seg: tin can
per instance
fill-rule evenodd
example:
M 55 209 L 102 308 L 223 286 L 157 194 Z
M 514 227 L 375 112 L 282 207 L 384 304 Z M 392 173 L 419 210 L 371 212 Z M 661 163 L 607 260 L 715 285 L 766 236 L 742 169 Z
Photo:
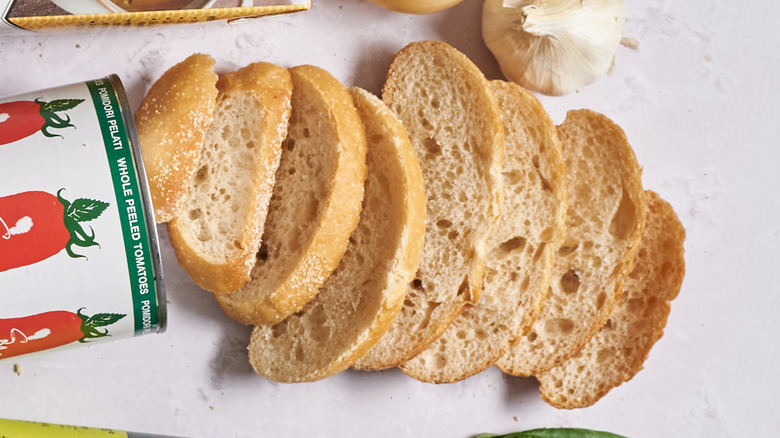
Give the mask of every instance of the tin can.
M 102 78 L 0 100 L 0 360 L 23 354 L 165 331 L 166 309 L 157 231 L 132 114 L 120 78 L 113 75 Z

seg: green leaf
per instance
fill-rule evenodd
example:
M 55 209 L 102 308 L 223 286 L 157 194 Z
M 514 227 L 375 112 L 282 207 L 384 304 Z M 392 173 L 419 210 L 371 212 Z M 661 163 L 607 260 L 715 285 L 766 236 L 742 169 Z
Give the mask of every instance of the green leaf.
M 66 245 L 66 251 L 68 255 L 72 258 L 76 259 L 81 258 L 88 259 L 85 255 L 77 253 L 73 251 L 73 247 L 74 243 L 70 240 Z
M 109 203 L 101 201 L 84 198 L 80 198 L 73 201 L 67 209 L 65 213 L 66 216 L 80 222 L 90 221 L 100 216 L 106 209 L 109 205 Z
M 61 129 L 75 126 L 70 123 L 70 118 L 66 113 L 61 116 L 56 113 L 61 112 L 74 108 L 85 100 L 83 99 L 59 99 L 49 102 L 45 102 L 39 99 L 34 100 L 40 105 L 40 114 L 45 122 L 40 131 L 48 138 L 58 137 L 62 138 L 62 135 L 50 132 L 52 128 Z
M 50 102 L 35 101 L 41 104 L 41 111 L 51 111 L 55 112 L 68 110 L 75 107 L 84 101 L 84 99 L 57 99 Z
M 81 343 L 86 343 L 92 339 L 96 339 L 104 337 L 109 336 L 108 331 L 104 329 L 101 330 L 97 328 L 82 325 L 81 329 L 83 336 L 79 341 Z
M 108 330 L 99 328 L 113 324 L 126 316 L 125 314 L 107 313 L 99 313 L 92 316 L 88 316 L 83 313 L 84 307 L 81 307 L 76 313 L 82 321 L 81 330 L 83 336 L 78 342 L 86 343 L 93 339 L 110 336 Z
M 109 313 L 99 313 L 92 316 L 88 317 L 84 324 L 93 327 L 104 327 L 112 324 L 120 320 L 126 316 L 125 314 Z
M 100 216 L 110 204 L 102 201 L 83 198 L 76 199 L 72 204 L 60 195 L 66 189 L 62 188 L 57 191 L 57 198 L 64 208 L 64 213 L 63 222 L 70 235 L 70 239 L 66 245 L 66 250 L 69 256 L 75 258 L 86 258 L 86 257 L 73 251 L 73 246 L 85 247 L 96 246 L 100 246 L 95 240 L 95 234 L 91 227 L 89 233 L 82 227 L 81 222 L 90 221 Z
M 61 193 L 66 189 L 62 188 L 61 188 L 57 191 L 56 195 L 59 201 L 63 206 L 66 212 L 69 208 L 71 204 L 70 202 L 61 196 Z
M 45 124 L 44 129 L 53 128 L 62 128 L 73 127 L 74 125 L 70 123 L 70 118 L 66 113 L 62 118 L 56 113 L 52 111 L 45 111 L 41 110 L 40 115 L 45 119 Z
M 487 433 L 479 434 L 474 438 L 626 438 L 626 437 L 607 432 L 576 428 L 546 428 L 542 429 L 537 429 L 500 435 Z

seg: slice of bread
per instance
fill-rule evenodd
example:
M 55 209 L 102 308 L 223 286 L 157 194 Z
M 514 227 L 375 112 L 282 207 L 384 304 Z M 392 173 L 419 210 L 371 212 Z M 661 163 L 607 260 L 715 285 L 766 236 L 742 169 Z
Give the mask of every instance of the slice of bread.
M 566 216 L 566 234 L 564 242 L 556 256 L 550 290 L 541 314 L 525 337 L 496 363 L 500 369 L 509 374 L 527 376 L 541 374 L 577 353 L 606 321 L 621 293 L 621 283 L 631 268 L 647 212 L 639 168 L 634 153 L 621 129 L 604 115 L 588 110 L 569 111 L 563 124 L 558 127 L 565 163 L 569 204 Z
M 518 342 L 538 316 L 549 288 L 554 256 L 563 239 L 566 202 L 565 171 L 560 143 L 555 126 L 540 102 L 528 91 L 513 83 L 502 81 L 491 81 L 491 87 L 501 109 L 506 137 L 503 171 L 504 213 L 495 232 L 489 237 L 485 280 L 479 303 L 459 316 L 438 339 L 420 354 L 400 367 L 406 374 L 424 382 L 449 383 L 464 379 L 489 367 Z
M 256 325 L 273 324 L 302 309 L 314 296 L 339 263 L 346 249 L 349 237 L 357 225 L 362 203 L 364 181 L 366 177 L 366 143 L 365 130 L 349 91 L 335 78 L 323 69 L 312 66 L 299 66 L 290 69 L 293 86 L 292 113 L 265 226 L 262 246 L 251 274 L 251 280 L 236 292 L 217 296 L 218 302 L 227 315 L 239 322 Z
M 216 85 L 218 78 L 213 69 L 215 62 L 210 55 L 194 54 L 167 70 L 152 86 L 143 100 L 135 115 L 135 122 L 149 185 L 156 221 L 160 223 L 169 221 L 177 215 L 187 198 L 190 185 L 197 171 L 204 136 L 211 123 L 216 104 L 218 91 Z
M 484 273 L 487 238 L 495 227 L 501 212 L 501 166 L 504 139 L 500 111 L 487 81 L 479 69 L 463 54 L 445 43 L 426 41 L 410 44 L 397 53 L 392 62 L 383 90 L 383 100 L 397 115 L 407 130 L 421 166 L 426 189 L 426 232 L 424 249 L 419 269 L 409 288 L 404 306 L 393 326 L 382 338 L 355 366 L 361 369 L 380 369 L 398 365 L 412 358 L 434 341 L 461 312 L 478 301 Z
M 579 353 L 562 364 L 538 376 L 542 398 L 554 407 L 569 409 L 591 406 L 613 388 L 629 380 L 641 370 L 651 348 L 662 335 L 670 310 L 670 302 L 679 294 L 685 271 L 684 250 L 685 230 L 670 205 L 653 192 L 646 191 L 649 213 L 637 254 L 635 266 L 623 285 L 623 295 L 607 322 Z
M 281 153 L 281 145 L 286 133 L 291 110 L 292 81 L 286 68 L 267 63 L 255 63 L 221 77 L 217 85 L 219 92 L 213 121 L 204 138 L 198 170 L 189 187 L 189 195 L 180 213 L 168 223 L 169 238 L 179 263 L 197 285 L 215 293 L 228 293 L 236 291 L 247 281 L 260 246 L 263 229 Z
M 425 199 L 421 170 L 405 130 L 392 112 L 380 99 L 361 89 L 352 88 L 351 93 L 365 125 L 368 142 L 367 163 L 368 170 L 360 222 L 350 238 L 348 247 L 338 267 L 313 299 L 302 310 L 273 325 L 254 327 L 249 347 L 249 359 L 255 370 L 268 379 L 281 382 L 297 382 L 318 380 L 344 370 L 365 353 L 389 328 L 402 306 L 409 282 L 413 279 L 421 256 L 425 227 Z

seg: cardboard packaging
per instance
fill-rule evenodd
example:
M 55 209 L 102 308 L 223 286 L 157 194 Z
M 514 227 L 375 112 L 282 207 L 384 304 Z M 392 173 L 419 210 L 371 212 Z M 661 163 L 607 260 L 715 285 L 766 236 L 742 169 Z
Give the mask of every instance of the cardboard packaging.
M 310 0 L 0 0 L 0 35 L 29 31 L 43 32 L 64 31 L 105 27 L 148 26 L 162 24 L 188 23 L 220 20 L 234 21 L 254 19 L 258 17 L 303 11 L 310 9 Z

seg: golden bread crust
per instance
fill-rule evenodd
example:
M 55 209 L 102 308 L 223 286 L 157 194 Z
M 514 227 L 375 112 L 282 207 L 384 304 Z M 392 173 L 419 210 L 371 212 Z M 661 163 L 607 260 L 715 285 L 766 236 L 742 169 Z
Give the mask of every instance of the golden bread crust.
M 412 280 L 421 256 L 424 236 L 424 189 L 420 168 L 404 128 L 381 100 L 362 89 L 352 88 L 351 93 L 364 123 L 369 141 L 367 158 L 368 172 L 360 222 L 350 238 L 350 243 L 338 268 L 328 279 L 315 297 L 299 312 L 274 325 L 257 326 L 253 331 L 249 347 L 250 362 L 258 373 L 274 381 L 295 382 L 319 380 L 346 369 L 367 351 L 387 330 L 400 310 L 405 297 L 407 284 Z
M 270 63 L 258 62 L 222 76 L 216 85 L 219 90 L 218 106 L 231 99 L 251 98 L 254 114 L 245 116 L 253 122 L 246 128 L 251 133 L 244 147 L 251 150 L 248 160 L 239 167 L 217 170 L 208 176 L 214 182 L 206 181 L 193 186 L 190 190 L 190 198 L 185 204 L 183 211 L 168 223 L 169 237 L 180 265 L 200 287 L 217 294 L 223 294 L 235 292 L 248 281 L 259 249 L 276 171 L 279 163 L 282 141 L 286 133 L 291 110 L 292 83 L 287 69 Z M 206 249 L 201 241 L 201 226 L 193 217 L 209 210 L 209 205 L 217 196 L 218 191 L 240 199 L 241 209 L 235 212 L 236 229 L 214 230 L 214 246 L 222 244 L 231 245 L 230 249 L 216 254 Z M 231 187 L 220 180 L 229 172 L 248 189 L 231 194 Z M 215 148 L 223 150 L 230 148 L 227 141 L 220 138 L 221 132 L 209 132 L 205 139 L 220 144 Z M 220 131 L 225 126 L 241 123 L 233 120 L 214 120 L 213 128 Z M 217 163 L 199 162 L 200 169 L 217 169 Z M 199 190 L 209 191 L 211 196 L 196 195 Z M 214 160 L 204 155 L 202 161 Z M 213 218 L 211 222 L 218 222 L 221 218 Z
M 543 310 L 527 335 L 496 363 L 507 374 L 526 376 L 541 374 L 572 356 L 603 326 L 616 302 L 620 298 L 622 281 L 631 269 L 647 213 L 647 208 L 641 181 L 641 171 L 634 153 L 621 128 L 605 116 L 590 110 L 577 110 L 568 112 L 565 122 L 558 127 L 566 167 L 569 204 L 566 220 L 566 235 L 563 246 L 556 257 L 550 291 Z
M 316 209 L 315 217 L 308 225 L 310 238 L 306 241 L 289 266 L 276 266 L 271 262 L 254 268 L 250 281 L 238 291 L 217 297 L 219 304 L 228 316 L 242 323 L 259 325 L 276 323 L 300 309 L 315 297 L 316 293 L 337 266 L 346 249 L 349 236 L 358 223 L 363 193 L 363 184 L 366 177 L 366 147 L 365 129 L 348 91 L 339 81 L 323 69 L 314 66 L 304 65 L 291 68 L 290 72 L 293 82 L 293 117 L 296 117 L 295 100 L 296 89 L 305 85 L 308 89 L 313 90 L 318 104 L 327 111 L 327 120 L 317 121 L 331 126 L 335 133 L 336 144 L 327 145 L 335 150 L 332 177 L 326 190 L 325 198 Z M 266 223 L 266 233 L 272 227 L 283 226 L 278 224 Z M 278 202 L 293 203 L 294 199 L 285 199 Z M 302 113 L 299 117 L 312 117 Z
M 381 369 L 399 365 L 415 356 L 435 340 L 458 315 L 478 301 L 484 275 L 487 239 L 500 217 L 503 193 L 501 174 L 504 138 L 500 112 L 496 101 L 483 74 L 465 55 L 446 43 L 435 41 L 422 41 L 409 44 L 396 54 L 391 64 L 383 90 L 383 99 L 404 124 L 420 161 L 426 188 L 426 241 L 419 272 L 408 292 L 410 304 L 404 307 L 394 325 L 378 344 L 354 365 L 360 369 Z
M 581 408 L 593 405 L 613 388 L 631 379 L 642 369 L 652 347 L 662 336 L 670 311 L 670 303 L 679 293 L 685 272 L 684 249 L 685 231 L 670 204 L 653 191 L 646 191 L 649 212 L 646 226 L 641 239 L 634 268 L 623 284 L 623 295 L 611 314 L 608 321 L 577 355 L 567 360 L 560 365 L 538 376 L 541 398 L 556 408 L 567 409 Z
M 218 93 L 216 86 L 218 78 L 213 69 L 215 62 L 210 55 L 194 54 L 169 69 L 152 85 L 135 115 L 135 121 L 157 223 L 167 222 L 175 217 L 186 200 L 190 183 L 197 170 L 203 138 L 211 123 Z
M 480 302 L 457 317 L 442 335 L 417 356 L 400 366 L 403 372 L 420 381 L 435 383 L 450 383 L 462 380 L 491 366 L 525 334 L 540 313 L 549 287 L 555 253 L 562 242 L 567 201 L 565 170 L 560 143 L 555 126 L 539 101 L 529 92 L 515 84 L 503 81 L 491 81 L 491 87 L 498 100 L 503 116 L 506 137 L 504 160 L 504 213 L 496 230 L 489 239 L 485 279 Z

